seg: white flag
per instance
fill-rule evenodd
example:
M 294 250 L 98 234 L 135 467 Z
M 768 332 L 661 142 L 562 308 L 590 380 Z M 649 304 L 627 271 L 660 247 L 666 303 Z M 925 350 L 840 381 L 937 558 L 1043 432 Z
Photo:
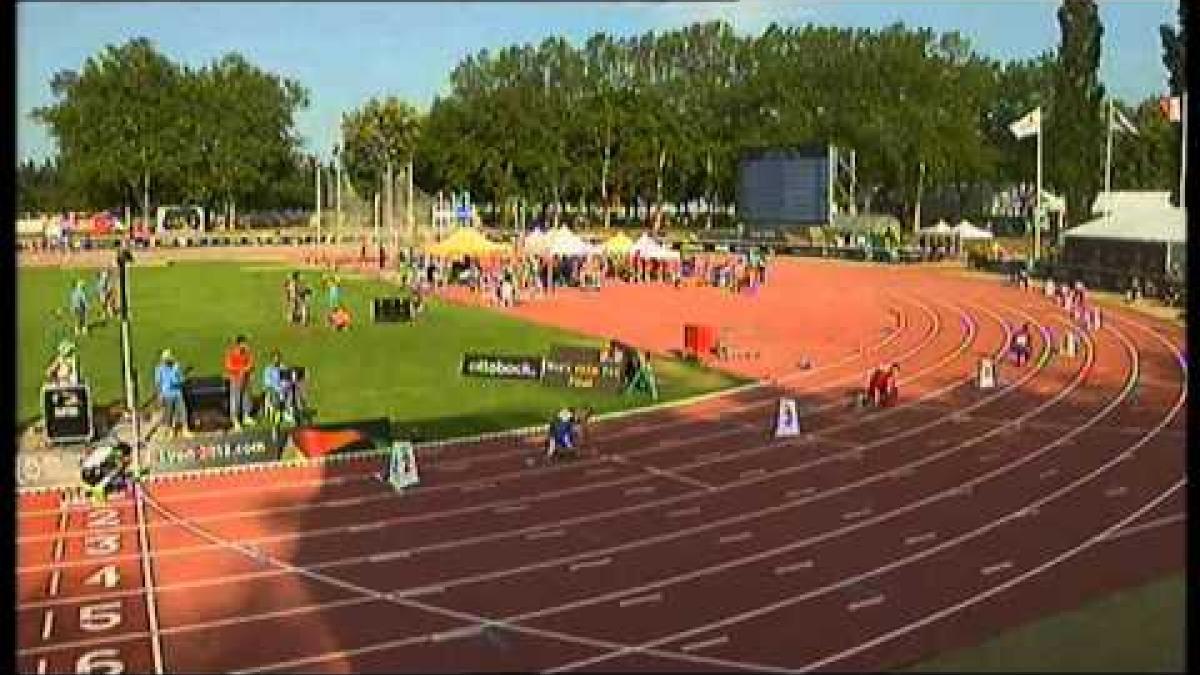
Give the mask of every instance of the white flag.
M 1137 129 L 1120 110 L 1114 107 L 1114 111 L 1112 130 L 1118 132 L 1122 132 L 1137 135 L 1138 131 Z
M 1022 139 L 1041 132 L 1041 108 L 1038 107 L 1010 125 L 1010 130 L 1017 138 Z
M 1169 121 L 1178 122 L 1182 120 L 1181 109 L 1181 101 L 1180 97 L 1164 97 L 1160 99 L 1160 108 Z

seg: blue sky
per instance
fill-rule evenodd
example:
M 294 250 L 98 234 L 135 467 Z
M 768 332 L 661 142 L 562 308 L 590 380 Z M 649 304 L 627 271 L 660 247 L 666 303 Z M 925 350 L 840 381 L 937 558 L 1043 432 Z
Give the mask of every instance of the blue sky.
M 42 158 L 54 153 L 51 138 L 27 116 L 32 108 L 52 102 L 49 84 L 53 72 L 76 68 L 105 46 L 140 36 L 151 38 L 171 59 L 194 65 L 204 64 L 227 52 L 238 51 L 260 67 L 297 79 L 311 91 L 311 106 L 298 116 L 298 126 L 309 150 L 327 156 L 336 138 L 340 114 L 373 96 L 395 94 L 426 110 L 433 97 L 446 90 L 449 72 L 466 54 L 561 34 L 577 45 L 597 31 L 624 36 L 723 18 L 742 34 L 757 34 L 773 21 L 784 23 L 879 27 L 899 21 L 940 31 L 959 30 L 983 53 L 1002 58 L 1026 58 L 1057 46 L 1056 0 L 873 2 L 854 0 L 742 0 L 738 2 L 477 3 L 118 3 L 20 2 L 17 8 L 17 50 L 18 158 Z M 1122 99 L 1139 99 L 1165 91 L 1167 77 L 1161 63 L 1158 25 L 1177 22 L 1177 0 L 1104 0 L 1099 4 L 1104 33 L 1102 76 L 1110 91 Z

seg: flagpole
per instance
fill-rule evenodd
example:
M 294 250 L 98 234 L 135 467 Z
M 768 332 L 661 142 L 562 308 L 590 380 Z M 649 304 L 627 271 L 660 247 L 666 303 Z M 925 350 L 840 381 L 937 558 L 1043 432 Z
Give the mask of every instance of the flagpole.
M 1040 260 L 1040 227 L 1043 214 L 1042 205 L 1043 161 L 1042 112 L 1039 105 L 1037 119 L 1037 166 L 1034 228 L 1034 261 Z
M 1106 222 L 1110 222 L 1112 210 L 1111 191 L 1112 155 L 1113 137 L 1114 105 L 1111 98 L 1108 102 L 1107 131 L 1106 154 L 1105 177 L 1105 214 Z

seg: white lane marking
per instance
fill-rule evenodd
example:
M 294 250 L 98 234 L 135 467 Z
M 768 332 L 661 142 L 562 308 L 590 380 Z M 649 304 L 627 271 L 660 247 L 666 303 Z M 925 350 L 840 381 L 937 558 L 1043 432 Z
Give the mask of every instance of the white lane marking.
M 529 533 L 524 538 L 528 540 L 534 540 L 559 537 L 565 535 L 565 530 L 560 529 Z
M 718 544 L 723 544 L 732 543 L 749 539 L 753 536 L 751 532 L 744 531 L 735 534 L 723 536 L 718 539 Z
M 496 483 L 492 482 L 487 482 L 483 483 L 471 485 L 466 485 L 459 488 L 460 491 L 466 493 L 478 491 L 496 487 Z
M 1103 539 L 1106 541 L 1111 541 L 1142 532 L 1162 527 L 1186 520 L 1186 515 L 1181 513 L 1163 517 L 1138 525 L 1125 528 L 1114 532 Z
M 631 496 L 642 494 L 648 494 L 653 492 L 657 489 L 653 486 L 641 486 L 624 490 L 624 495 Z
M 715 486 L 709 484 L 676 472 L 652 466 L 643 466 L 644 469 L 653 474 L 694 486 L 709 490 L 714 490 Z
M 411 557 L 409 551 L 393 551 L 395 552 L 371 555 L 367 557 L 367 562 L 372 563 L 376 563 L 385 562 L 398 559 Z
M 54 614 L 53 610 L 46 610 L 44 614 L 43 622 L 42 626 L 41 639 L 45 641 L 49 640 L 52 631 L 54 619 Z
M 850 603 L 846 607 L 848 611 L 853 612 L 883 603 L 885 599 L 886 595 L 881 593 L 877 595 L 863 600 Z
M 784 575 L 799 570 L 812 568 L 814 564 L 812 560 L 804 560 L 799 562 L 776 567 L 774 571 L 775 575 Z
M 934 540 L 937 536 L 936 532 L 931 531 L 923 534 L 908 537 L 904 540 L 906 545 L 913 545 Z
M 872 514 L 872 508 L 865 508 L 859 510 L 843 514 L 842 519 L 845 520 L 852 520 Z
M 380 522 L 376 522 L 374 523 L 366 523 L 348 526 L 346 528 L 348 532 L 355 533 L 364 532 L 384 528 L 386 523 Z
M 478 625 L 472 625 L 461 628 L 435 633 L 430 637 L 433 642 L 441 642 L 472 637 L 482 632 L 482 626 Z
M 729 642 L 728 636 L 721 636 L 713 639 L 683 645 L 680 649 L 684 652 L 691 652 Z
M 1014 565 L 1011 561 L 1005 561 L 1000 563 L 999 563 L 982 568 L 980 571 L 982 575 L 987 576 L 1009 569 Z
M 618 602 L 620 607 L 625 607 L 649 603 L 662 602 L 663 595 L 660 591 L 656 593 L 624 599 Z
M 1105 491 L 1106 496 L 1112 498 L 1121 496 L 1127 493 L 1128 489 L 1124 486 L 1118 486 L 1109 489 Z
M 685 508 L 672 510 L 665 515 L 670 518 L 680 517 L 699 513 L 701 510 L 701 506 L 694 506 Z
M 792 490 L 785 493 L 785 498 L 790 499 L 812 495 L 818 490 L 814 487 L 807 487 L 797 490 Z
M 606 557 L 601 559 L 588 561 L 584 561 L 572 564 L 569 567 L 569 571 L 576 571 L 583 569 L 608 565 L 612 561 L 612 557 Z
M 56 597 L 58 594 L 61 578 L 61 570 L 57 569 L 54 569 L 51 574 L 48 591 L 48 597 Z
M 740 475 L 740 479 L 746 479 L 758 476 L 764 476 L 768 473 L 767 469 L 763 468 L 750 469 L 752 470 L 743 471 Z
M 386 594 L 386 599 L 397 599 L 413 597 L 423 595 L 443 593 L 446 589 L 445 585 L 435 584 L 431 585 L 396 591 Z
M 53 552 L 53 559 L 56 563 L 62 560 L 64 552 L 64 547 L 65 543 L 63 539 L 60 538 L 56 540 Z
M 513 513 L 523 511 L 529 508 L 529 504 L 512 504 L 499 506 L 492 509 L 492 512 L 496 514 L 502 514 Z
M 914 468 L 906 466 L 898 469 L 892 472 L 892 477 L 899 479 L 909 477 L 915 474 L 917 472 Z
M 1039 476 L 1042 479 L 1047 479 L 1052 477 L 1058 474 L 1059 470 L 1056 468 L 1052 468 L 1042 472 Z

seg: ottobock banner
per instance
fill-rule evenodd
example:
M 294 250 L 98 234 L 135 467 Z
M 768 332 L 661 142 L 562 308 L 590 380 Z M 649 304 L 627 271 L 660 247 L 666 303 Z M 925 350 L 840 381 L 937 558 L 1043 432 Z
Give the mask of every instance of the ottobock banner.
M 463 356 L 461 372 L 463 376 L 529 380 L 538 380 L 542 378 L 543 372 L 543 359 L 539 356 L 488 355 L 478 354 L 467 354 Z
M 280 460 L 286 443 L 286 435 L 276 440 L 268 429 L 255 429 L 237 433 L 215 434 L 208 438 L 176 439 L 151 443 L 151 460 L 154 471 L 180 471 L 200 469 L 239 466 Z

